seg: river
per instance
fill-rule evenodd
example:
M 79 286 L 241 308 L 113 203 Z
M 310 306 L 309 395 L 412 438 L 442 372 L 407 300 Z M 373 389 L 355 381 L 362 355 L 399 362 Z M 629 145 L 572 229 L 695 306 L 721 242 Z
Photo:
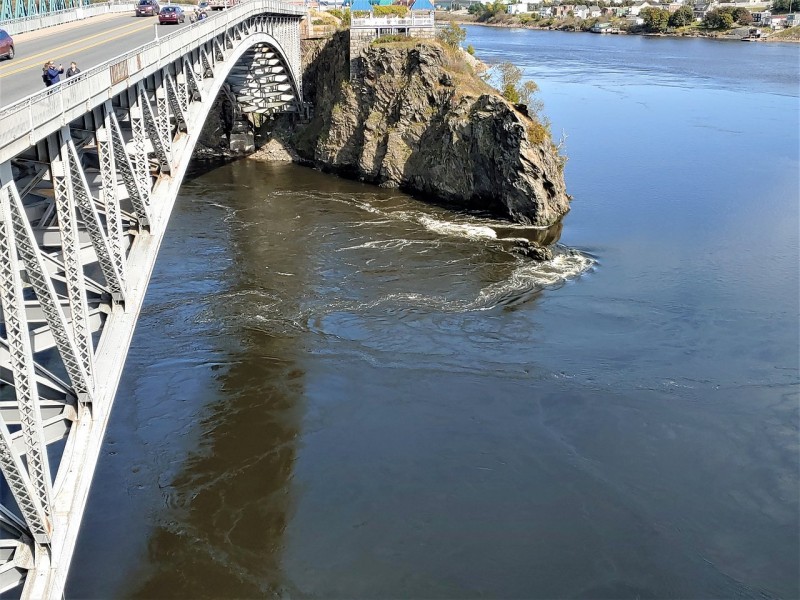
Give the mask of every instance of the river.
M 538 233 L 424 204 L 395 191 L 379 189 L 294 166 L 241 161 L 212 168 L 197 164 L 182 187 L 134 339 L 97 470 L 66 593 L 68 598 L 574 598 L 796 598 L 800 596 L 798 407 L 800 166 L 798 45 L 596 35 L 469 27 L 467 41 L 486 62 L 512 61 L 537 83 L 556 137 L 566 133 L 566 182 L 574 201 L 560 231 L 555 261 L 542 266 L 513 254 L 502 239 Z

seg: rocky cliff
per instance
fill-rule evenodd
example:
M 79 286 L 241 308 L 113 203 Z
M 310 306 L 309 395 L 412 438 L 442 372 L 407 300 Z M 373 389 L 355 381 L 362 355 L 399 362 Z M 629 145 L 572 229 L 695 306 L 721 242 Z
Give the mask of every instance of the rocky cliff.
M 570 198 L 566 193 L 563 175 L 563 161 L 544 126 L 527 116 L 523 107 L 512 106 L 475 75 L 463 57 L 432 41 L 400 41 L 372 44 L 357 62 L 354 77 L 350 78 L 348 33 L 342 32 L 323 43 L 308 43 L 304 48 L 305 73 L 303 82 L 305 98 L 314 104 L 314 118 L 308 123 L 296 126 L 289 139 L 301 160 L 320 168 L 388 187 L 398 187 L 425 199 L 503 214 L 519 222 L 550 226 L 568 211 Z

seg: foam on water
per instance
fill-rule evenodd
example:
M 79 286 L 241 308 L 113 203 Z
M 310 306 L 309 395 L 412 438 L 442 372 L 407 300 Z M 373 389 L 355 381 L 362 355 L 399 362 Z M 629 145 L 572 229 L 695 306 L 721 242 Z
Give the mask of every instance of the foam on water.
M 429 230 L 444 235 L 465 237 L 472 239 L 497 239 L 496 231 L 487 225 L 470 223 L 466 223 L 442 220 L 425 215 L 418 215 L 414 220 Z
M 525 302 L 543 289 L 557 287 L 591 269 L 596 260 L 585 253 L 556 244 L 553 248 L 555 257 L 549 261 L 535 261 L 515 254 L 515 265 L 510 277 L 492 283 L 481 289 L 474 298 L 452 298 L 436 295 L 427 295 L 410 292 L 395 292 L 367 302 L 348 300 L 326 301 L 325 313 L 372 310 L 377 308 L 398 311 L 424 309 L 445 312 L 460 312 L 491 309 Z M 458 238 L 476 243 L 499 244 L 513 254 L 506 243 L 513 245 L 527 242 L 542 243 L 553 228 L 533 226 L 460 213 L 445 214 L 438 211 L 434 214 L 421 210 L 409 209 L 407 205 L 378 207 L 370 198 L 357 198 L 342 194 L 327 198 L 358 208 L 370 214 L 369 224 L 376 224 L 375 219 L 414 224 L 442 238 Z M 409 239 L 404 237 L 384 240 L 370 240 L 341 247 L 338 251 L 367 250 L 398 250 L 414 245 L 430 246 L 431 240 Z M 556 229 L 554 236 L 557 240 L 561 229 Z
M 591 269 L 595 263 L 594 258 L 576 250 L 557 246 L 555 257 L 550 261 L 541 262 L 521 260 L 507 280 L 495 283 L 483 288 L 473 302 L 466 307 L 467 310 L 486 310 L 501 305 L 513 305 L 524 301 L 543 289 L 559 286 Z

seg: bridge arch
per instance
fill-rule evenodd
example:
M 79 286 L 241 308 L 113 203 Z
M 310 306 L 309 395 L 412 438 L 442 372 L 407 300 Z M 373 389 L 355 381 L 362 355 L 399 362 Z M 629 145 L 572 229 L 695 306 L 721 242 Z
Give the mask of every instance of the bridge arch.
M 299 31 L 304 9 L 269 0 L 252 0 L 93 68 L 46 91 L 0 109 L 0 308 L 0 471 L 0 593 L 23 584 L 23 598 L 61 598 L 82 518 L 90 485 L 132 335 L 172 208 L 205 120 L 223 86 L 252 90 L 281 81 L 265 95 L 271 102 L 253 102 L 256 94 L 238 93 L 237 100 L 255 109 L 300 111 L 302 100 Z

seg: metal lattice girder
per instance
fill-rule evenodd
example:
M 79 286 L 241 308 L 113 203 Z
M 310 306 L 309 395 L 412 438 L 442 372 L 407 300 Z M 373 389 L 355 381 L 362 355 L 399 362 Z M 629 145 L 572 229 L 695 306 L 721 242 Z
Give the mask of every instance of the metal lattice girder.
M 24 438 L 27 467 L 40 503 L 46 516 L 50 515 L 50 499 L 52 495 L 50 471 L 42 427 L 42 420 L 38 408 L 38 398 L 33 353 L 25 310 L 22 281 L 16 245 L 10 221 L 10 211 L 9 194 L 7 190 L 2 199 L 2 241 L 0 275 L 2 290 L 0 294 L 6 329 L 6 337 L 10 353 L 14 387 L 21 416 L 22 433 Z
M 155 115 L 157 128 L 161 139 L 164 144 L 166 150 L 167 162 L 171 162 L 172 148 L 172 135 L 170 105 L 168 101 L 166 85 L 162 71 L 155 74 L 156 86 L 155 92 L 156 106 L 156 111 Z
M 151 188 L 148 155 L 146 147 L 147 136 L 144 121 L 144 110 L 138 92 L 134 91 L 134 102 L 129 111 L 133 137 L 134 154 L 133 159 L 134 172 L 138 187 L 141 193 L 139 195 L 144 205 L 149 207 L 150 199 L 150 192 Z M 124 141 L 121 141 L 121 147 L 124 148 Z
M 34 16 L 39 13 L 37 1 L 35 0 L 28 0 L 27 9 L 27 16 Z
M 16 397 L 20 412 L 23 434 L 25 439 L 27 472 L 19 455 L 14 451 L 12 439 L 5 421 L 0 424 L 0 466 L 30 529 L 37 541 L 48 542 L 51 529 L 49 520 L 51 491 L 50 472 L 42 428 L 42 422 L 37 403 L 38 396 L 32 351 L 25 311 L 22 281 L 11 219 L 10 200 L 12 182 L 4 186 L 0 192 L 0 301 L 3 311 L 7 341 L 11 359 Z
M 213 45 L 214 55 L 217 61 L 223 61 L 225 55 L 224 51 L 223 46 L 218 38 L 214 38 Z
M 204 47 L 199 48 L 201 62 L 203 69 L 203 78 L 213 77 L 214 72 L 213 69 L 212 62 L 209 56 Z
M 93 349 L 90 329 L 88 322 L 88 309 L 83 269 L 80 260 L 78 231 L 72 178 L 68 167 L 69 155 L 68 145 L 69 129 L 66 127 L 61 130 L 60 160 L 51 160 L 51 175 L 53 183 L 65 274 L 65 280 L 70 309 L 73 336 L 83 367 L 91 380 L 93 373 Z
M 112 149 L 115 165 L 120 171 L 127 192 L 139 222 L 148 227 L 151 221 L 149 213 L 149 174 L 145 173 L 146 178 L 143 186 L 138 173 L 138 168 L 131 160 L 125 148 L 125 142 L 115 113 L 112 110 L 106 114 L 109 120 L 111 136 L 109 142 Z M 136 141 L 136 134 L 134 130 L 134 161 L 139 157 L 139 150 Z M 142 143 L 142 152 L 146 166 L 146 157 Z M 133 113 L 135 106 L 131 110 L 131 120 L 134 121 Z
M 175 118 L 177 127 L 179 131 L 187 131 L 188 126 L 186 116 L 180 100 L 181 96 L 173 79 L 170 73 L 166 73 L 164 77 L 164 84 L 168 102 L 172 113 Z
M 138 103 L 142 113 L 142 119 L 146 133 L 154 149 L 160 163 L 162 171 L 169 172 L 171 169 L 167 143 L 162 138 L 149 100 L 144 87 L 141 83 L 137 86 L 138 90 Z
M 23 205 L 15 187 L 11 187 L 10 218 L 13 225 L 13 233 L 18 251 L 26 270 L 28 281 L 36 294 L 38 302 L 41 308 L 76 394 L 82 397 L 91 396 L 91 383 L 80 359 L 78 350 L 68 332 L 69 327 L 60 302 L 46 268 L 43 256 L 35 241 L 31 225 L 26 217 Z
M 184 57 L 183 62 L 183 72 L 185 76 L 189 93 L 189 99 L 197 101 L 202 100 L 200 85 L 195 72 L 194 67 L 188 59 Z
M 0 20 L 3 21 L 11 20 L 13 17 L 12 5 L 11 0 L 2 0 L 2 6 L 0 9 Z
M 109 237 L 109 244 L 116 269 L 120 276 L 122 284 L 123 295 L 126 285 L 125 247 L 121 219 L 121 211 L 117 186 L 117 172 L 115 156 L 113 149 L 113 139 L 111 119 L 110 114 L 114 112 L 111 103 L 107 102 L 105 106 L 105 114 L 102 126 L 97 129 L 96 134 L 97 149 L 101 175 L 101 200 L 104 206 Z M 122 296 L 114 300 L 123 301 Z
M 26 471 L 20 456 L 14 451 L 12 439 L 7 426 L 4 422 L 0 422 L 0 468 L 16 502 L 22 513 L 29 531 L 36 540 L 41 543 L 48 543 L 52 530 L 51 524 L 36 496 L 35 490 Z
M 69 168 L 73 184 L 74 197 L 85 227 L 89 234 L 107 285 L 113 294 L 117 295 L 120 299 L 124 299 L 124 282 L 115 262 L 112 258 L 107 236 L 103 229 L 101 221 L 95 204 L 95 200 L 91 195 L 85 175 L 81 167 L 80 161 L 74 141 L 70 139 L 68 143 L 68 158 Z
M 25 11 L 25 5 L 24 1 L 17 0 L 15 8 L 15 18 L 23 18 L 26 16 Z
M 190 102 L 189 93 L 186 76 L 183 71 L 183 67 L 182 65 L 176 76 L 176 81 L 177 91 L 181 109 L 184 114 L 188 110 L 189 102 Z

